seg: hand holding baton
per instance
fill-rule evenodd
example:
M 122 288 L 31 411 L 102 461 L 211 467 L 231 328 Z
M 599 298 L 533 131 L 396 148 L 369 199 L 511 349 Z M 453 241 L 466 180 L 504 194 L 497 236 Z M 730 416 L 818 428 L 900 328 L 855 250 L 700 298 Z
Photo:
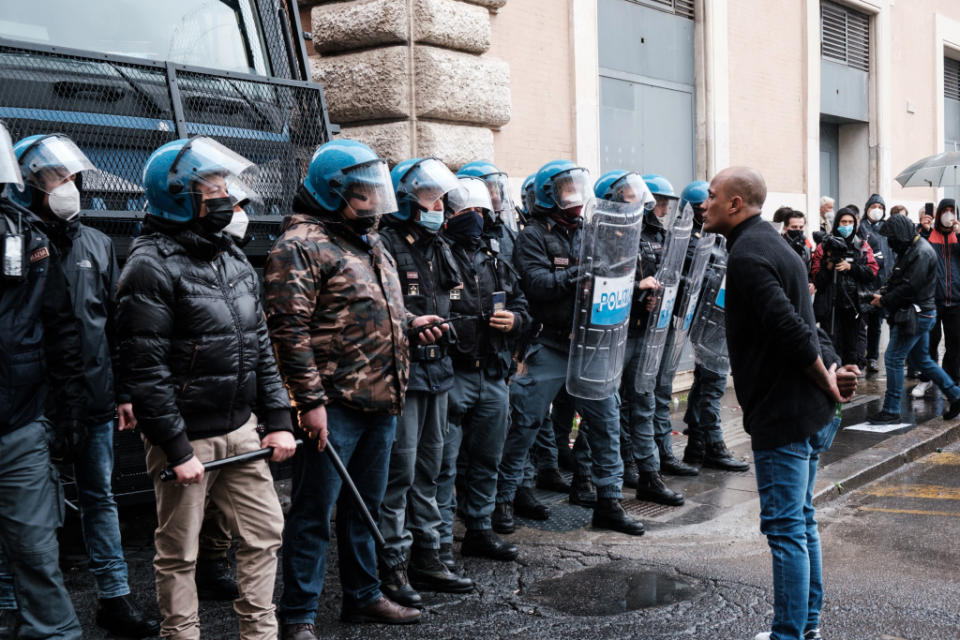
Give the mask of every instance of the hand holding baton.
M 225 458 L 203 463 L 204 473 L 223 467 L 236 464 L 241 464 L 265 458 L 269 458 L 273 455 L 274 447 L 268 447 L 248 452 Z M 165 482 L 177 477 L 171 467 L 166 467 L 160 473 L 160 480 Z M 295 441 L 298 448 L 303 442 L 300 438 Z

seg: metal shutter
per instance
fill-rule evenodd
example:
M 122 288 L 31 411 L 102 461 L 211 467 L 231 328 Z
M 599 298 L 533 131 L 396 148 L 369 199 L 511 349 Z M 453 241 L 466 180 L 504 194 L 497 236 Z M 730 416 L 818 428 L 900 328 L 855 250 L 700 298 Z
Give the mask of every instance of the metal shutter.
M 849 66 L 864 71 L 869 71 L 869 17 L 865 14 L 827 0 L 821 0 L 821 54 L 822 58 Z
M 650 6 L 685 18 L 694 19 L 695 13 L 695 0 L 630 0 L 636 3 Z
M 944 96 L 947 98 L 960 101 L 960 61 L 948 58 L 944 58 Z

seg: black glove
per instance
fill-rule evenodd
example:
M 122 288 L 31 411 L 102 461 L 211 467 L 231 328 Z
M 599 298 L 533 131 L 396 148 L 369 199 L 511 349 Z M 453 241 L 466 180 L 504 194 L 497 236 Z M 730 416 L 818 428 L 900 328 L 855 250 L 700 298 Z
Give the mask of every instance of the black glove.
M 87 436 L 86 426 L 78 420 L 66 420 L 56 422 L 53 431 L 53 438 L 50 444 L 50 453 L 52 461 L 57 464 L 72 464 L 77 460 Z

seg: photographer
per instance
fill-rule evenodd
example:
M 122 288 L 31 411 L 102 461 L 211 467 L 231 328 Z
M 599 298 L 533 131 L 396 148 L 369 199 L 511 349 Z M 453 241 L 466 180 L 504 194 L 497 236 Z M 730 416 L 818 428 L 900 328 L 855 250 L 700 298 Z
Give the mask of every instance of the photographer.
M 858 359 L 856 346 L 863 317 L 861 311 L 861 298 L 878 272 L 879 268 L 869 244 L 856 234 L 857 216 L 848 206 L 838 212 L 830 235 L 825 236 L 822 243 L 813 253 L 811 269 L 817 293 L 814 302 L 814 310 L 818 323 L 827 330 L 844 364 L 856 364 Z

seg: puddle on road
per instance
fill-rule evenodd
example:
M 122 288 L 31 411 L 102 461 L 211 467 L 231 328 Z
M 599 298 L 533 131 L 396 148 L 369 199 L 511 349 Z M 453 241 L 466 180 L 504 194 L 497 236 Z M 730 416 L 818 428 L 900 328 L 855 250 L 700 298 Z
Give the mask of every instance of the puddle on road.
M 692 582 L 681 578 L 672 572 L 657 572 L 620 562 L 607 564 L 565 574 L 559 577 L 539 581 L 533 585 L 526 595 L 543 604 L 559 611 L 573 615 L 590 616 L 616 615 L 629 611 L 667 605 L 691 599 L 703 590 Z

